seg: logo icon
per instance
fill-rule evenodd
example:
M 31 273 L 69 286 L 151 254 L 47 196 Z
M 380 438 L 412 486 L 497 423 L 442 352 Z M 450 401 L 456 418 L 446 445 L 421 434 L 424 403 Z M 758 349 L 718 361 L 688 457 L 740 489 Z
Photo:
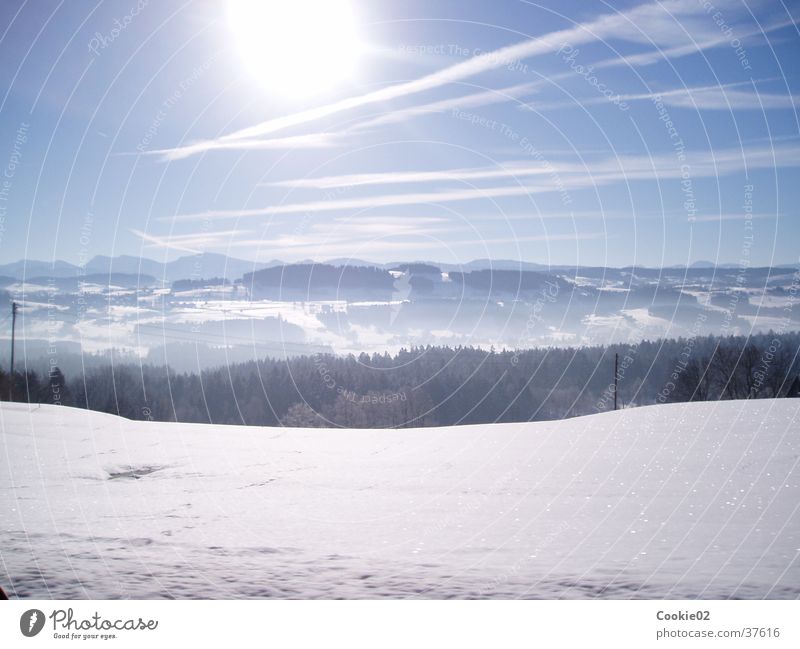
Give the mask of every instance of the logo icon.
M 43 612 L 37 609 L 31 609 L 24 612 L 20 619 L 20 629 L 23 635 L 27 637 L 31 637 L 35 636 L 43 629 L 45 622 L 45 616 Z

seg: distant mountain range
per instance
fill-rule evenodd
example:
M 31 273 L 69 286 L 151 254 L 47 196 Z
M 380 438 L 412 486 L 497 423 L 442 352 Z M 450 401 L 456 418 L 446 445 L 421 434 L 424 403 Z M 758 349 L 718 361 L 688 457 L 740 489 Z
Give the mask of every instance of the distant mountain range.
M 160 262 L 146 258 L 124 255 L 115 257 L 101 256 L 94 257 L 83 267 L 60 260 L 52 262 L 33 260 L 22 260 L 8 264 L 0 265 L 0 275 L 12 277 L 19 280 L 37 277 L 73 278 L 85 275 L 104 275 L 117 274 L 149 276 L 162 281 L 170 282 L 181 279 L 203 279 L 218 277 L 232 280 L 240 278 L 246 273 L 284 264 L 277 260 L 266 263 L 257 263 L 213 253 L 205 253 L 196 255 L 185 256 L 170 262 Z
M 251 273 L 279 266 L 316 263 L 311 259 L 289 264 L 277 259 L 266 262 L 254 262 L 215 253 L 203 253 L 185 256 L 169 262 L 161 262 L 147 258 L 125 255 L 113 257 L 105 256 L 95 256 L 83 267 L 61 260 L 52 261 L 22 260 L 0 265 L 0 276 L 21 280 L 26 279 L 57 278 L 72 279 L 87 276 L 130 275 L 170 283 L 176 280 L 222 278 L 233 281 Z M 478 259 L 462 264 L 439 263 L 422 260 L 379 263 L 350 258 L 336 258 L 321 262 L 332 266 L 373 267 L 385 270 L 407 267 L 411 264 L 426 264 L 447 272 L 465 272 L 491 269 L 496 270 L 541 271 L 561 272 L 566 271 L 597 271 L 599 267 L 577 267 L 569 265 L 550 265 L 523 261 Z M 707 261 L 697 261 L 688 266 L 690 270 L 726 269 L 737 268 L 737 264 L 717 264 Z M 799 264 L 773 264 L 774 268 L 796 268 Z M 669 266 L 673 270 L 687 268 L 684 266 Z M 636 270 L 655 270 L 638 266 Z M 630 266 L 619 270 L 633 270 Z

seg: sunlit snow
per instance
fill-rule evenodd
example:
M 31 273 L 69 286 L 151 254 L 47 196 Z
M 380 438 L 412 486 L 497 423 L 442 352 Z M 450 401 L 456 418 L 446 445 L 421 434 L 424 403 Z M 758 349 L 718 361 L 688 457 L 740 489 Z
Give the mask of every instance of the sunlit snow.
M 629 598 L 796 598 L 800 593 L 800 435 L 800 399 L 662 405 L 553 422 L 398 430 L 285 429 L 139 422 L 67 407 L 3 403 L 0 407 L 2 443 L 2 587 L 16 597 L 184 597 Z

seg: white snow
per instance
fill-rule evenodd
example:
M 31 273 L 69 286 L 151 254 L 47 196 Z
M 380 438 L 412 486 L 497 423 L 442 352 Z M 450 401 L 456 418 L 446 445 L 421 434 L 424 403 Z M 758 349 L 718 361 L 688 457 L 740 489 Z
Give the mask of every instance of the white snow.
M 432 597 L 479 598 L 797 598 L 800 594 L 800 430 L 800 399 L 653 406 L 555 422 L 396 430 L 288 429 L 135 422 L 108 415 L 55 406 L 0 404 L 0 433 L 2 437 L 0 583 L 12 596 L 50 598 Z

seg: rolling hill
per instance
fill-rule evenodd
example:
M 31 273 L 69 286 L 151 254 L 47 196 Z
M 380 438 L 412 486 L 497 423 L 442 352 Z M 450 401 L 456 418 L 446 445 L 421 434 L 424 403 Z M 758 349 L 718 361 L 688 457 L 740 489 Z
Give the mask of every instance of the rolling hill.
M 657 405 L 555 422 L 393 430 L 282 429 L 134 422 L 106 414 L 54 406 L 0 404 L 4 472 L 0 473 L 3 536 L 1 584 L 11 596 L 27 598 L 382 598 L 797 598 L 800 593 L 800 472 L 799 399 Z

